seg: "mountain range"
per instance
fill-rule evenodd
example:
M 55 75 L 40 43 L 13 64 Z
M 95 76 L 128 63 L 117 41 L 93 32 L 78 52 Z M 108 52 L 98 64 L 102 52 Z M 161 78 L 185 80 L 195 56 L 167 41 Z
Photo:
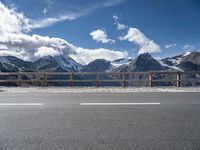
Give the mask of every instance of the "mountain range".
M 39 59 L 33 62 L 23 60 L 13 56 L 0 56 L 0 72 L 137 72 L 160 71 L 200 71 L 200 52 L 195 51 L 193 52 L 189 52 L 185 53 L 175 56 L 158 60 L 154 58 L 148 53 L 142 54 L 138 56 L 134 59 L 128 59 L 126 58 L 112 61 L 108 61 L 103 59 L 98 59 L 93 61 L 86 65 L 82 65 L 78 63 L 70 57 L 65 57 L 61 55 L 53 56 L 46 56 Z

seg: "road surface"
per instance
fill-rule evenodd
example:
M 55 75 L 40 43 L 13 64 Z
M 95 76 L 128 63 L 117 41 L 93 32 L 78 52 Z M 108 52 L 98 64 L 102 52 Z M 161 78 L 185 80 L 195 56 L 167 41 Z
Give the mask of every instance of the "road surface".
M 0 150 L 200 150 L 200 93 L 196 92 L 184 93 L 161 93 L 144 93 L 107 93 L 103 92 L 97 93 L 36 93 L 18 93 L 0 92 Z

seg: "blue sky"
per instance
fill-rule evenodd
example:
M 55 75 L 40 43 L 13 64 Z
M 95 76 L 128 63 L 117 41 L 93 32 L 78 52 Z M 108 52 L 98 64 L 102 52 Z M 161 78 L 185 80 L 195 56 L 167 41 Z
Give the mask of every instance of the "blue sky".
M 157 49 L 154 51 L 149 51 L 156 57 L 163 57 L 175 55 L 186 51 L 199 50 L 200 48 L 200 0 L 83 0 L 22 0 L 1 0 L 2 4 L 9 9 L 13 9 L 18 13 L 22 13 L 27 18 L 34 22 L 40 22 L 45 19 L 52 18 L 57 20 L 43 24 L 38 23 L 36 27 L 30 27 L 29 31 L 23 32 L 23 34 L 31 35 L 36 34 L 42 36 L 55 37 L 63 39 L 72 44 L 79 47 L 89 49 L 97 49 L 102 48 L 120 51 L 127 51 L 128 55 L 133 57 L 137 56 L 141 52 L 148 52 L 149 48 Z M 106 40 L 102 40 L 101 36 L 93 37 L 97 34 L 106 34 Z M 117 29 L 118 24 L 123 25 L 123 29 Z M 142 38 L 143 41 L 139 41 L 134 38 Z M 104 31 L 102 32 L 96 32 L 94 31 Z M 132 27 L 132 32 L 129 32 Z M 145 42 L 148 45 L 144 46 Z M 90 34 L 94 32 L 93 36 Z M 114 15 L 117 18 L 113 18 Z

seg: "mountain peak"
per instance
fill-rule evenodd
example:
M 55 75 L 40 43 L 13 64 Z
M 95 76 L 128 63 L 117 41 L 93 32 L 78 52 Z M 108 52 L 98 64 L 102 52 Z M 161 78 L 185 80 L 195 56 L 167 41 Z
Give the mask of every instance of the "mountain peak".
M 139 57 L 152 57 L 150 53 L 144 53 L 139 55 L 137 56 Z
M 80 66 L 80 64 L 76 63 L 72 58 L 68 57 L 65 58 L 65 57 L 61 55 L 52 56 L 48 55 L 50 56 L 46 56 L 39 59 L 32 63 L 35 64 L 32 66 L 37 67 L 34 69 L 38 70 L 38 69 L 42 71 L 50 70 L 53 71 L 62 71 L 66 72 L 65 71 L 69 72 L 74 71 L 78 71 Z
M 138 72 L 143 71 L 141 72 L 152 71 L 159 71 L 164 69 L 164 67 L 155 59 L 148 53 L 143 53 L 145 54 L 141 54 L 133 60 L 128 64 L 124 65 L 122 65 L 114 69 L 114 71 L 119 72 Z
M 186 55 L 185 54 L 182 60 L 181 63 L 189 61 L 187 62 L 189 62 L 200 65 L 200 52 L 196 51 L 192 52 L 190 54 Z
M 13 56 L 0 56 L 0 72 L 6 72 L 29 71 L 35 71 L 62 72 L 75 72 L 79 71 L 88 72 L 103 72 L 107 71 L 126 72 L 136 72 L 159 71 L 163 70 L 170 71 L 178 70 L 185 71 L 200 71 L 200 52 L 194 51 L 195 52 L 186 53 L 161 60 L 160 62 L 153 58 L 149 53 L 145 53 L 140 55 L 134 59 L 127 59 L 127 58 L 116 60 L 111 62 L 104 59 L 98 59 L 91 62 L 87 65 L 83 66 L 72 59 L 68 56 L 59 55 L 55 56 L 47 56 L 40 58 L 36 61 L 32 62 L 25 61 Z
M 84 67 L 83 67 L 82 71 L 85 72 L 102 72 L 106 70 L 110 69 L 111 65 L 110 61 L 108 61 L 104 59 L 97 59 L 91 62 L 87 65 Z
M 148 60 L 156 60 L 151 56 L 152 55 L 148 53 L 145 53 L 141 54 L 137 57 L 136 57 L 135 61 Z
M 155 59 L 148 53 L 145 53 L 138 56 L 138 57 L 129 64 L 130 71 L 155 71 L 162 70 L 163 68 L 159 62 Z

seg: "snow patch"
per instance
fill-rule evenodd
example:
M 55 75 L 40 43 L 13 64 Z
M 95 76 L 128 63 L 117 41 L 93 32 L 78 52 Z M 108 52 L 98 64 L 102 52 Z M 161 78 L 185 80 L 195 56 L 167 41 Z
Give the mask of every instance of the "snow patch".
M 74 60 L 69 57 L 65 58 L 61 56 L 55 56 L 55 58 L 58 64 L 65 70 L 74 70 L 75 71 L 80 70 L 80 65 L 74 61 Z
M 182 55 L 185 56 L 187 56 L 191 54 L 191 52 L 186 52 Z
M 111 61 L 111 64 L 114 68 L 117 67 L 124 65 L 128 65 L 132 60 L 131 58 L 126 58 L 122 59 Z
M 176 66 L 171 66 L 166 64 L 162 61 L 159 61 L 159 63 L 163 66 L 173 69 L 183 72 L 184 72 L 184 71 Z

